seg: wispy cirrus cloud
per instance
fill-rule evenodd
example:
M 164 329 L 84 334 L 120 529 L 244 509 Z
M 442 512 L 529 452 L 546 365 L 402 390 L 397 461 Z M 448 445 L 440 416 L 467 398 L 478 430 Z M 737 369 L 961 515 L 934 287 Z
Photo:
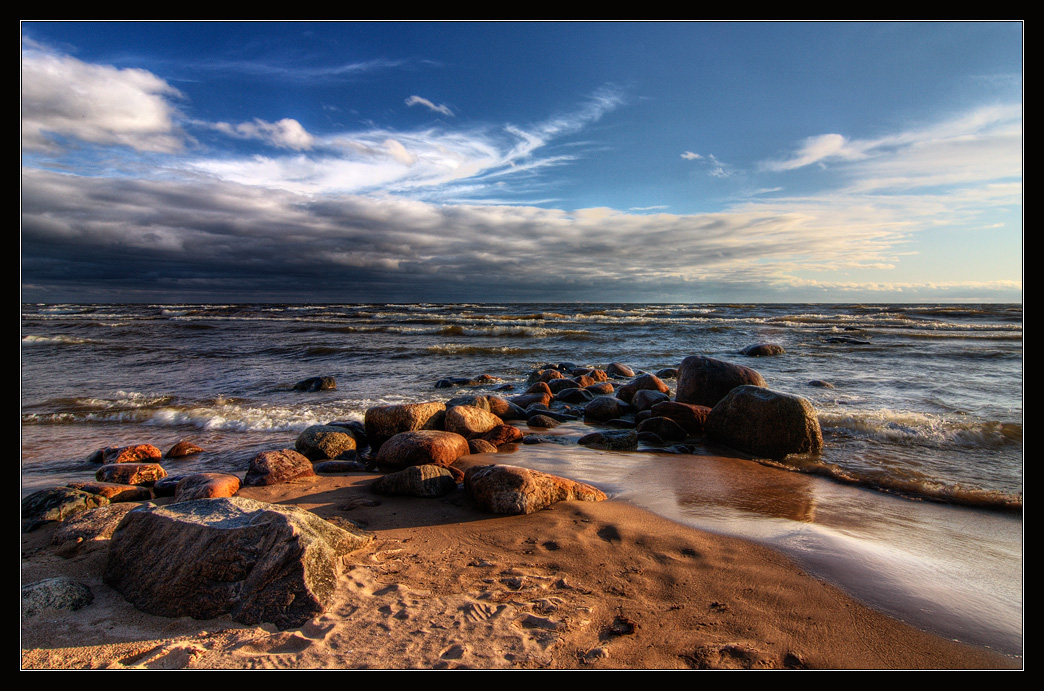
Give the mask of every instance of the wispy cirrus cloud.
M 421 105 L 433 111 L 450 117 L 454 116 L 453 111 L 445 104 L 436 105 L 431 101 L 425 98 L 416 95 L 412 95 L 405 100 L 405 104 L 411 107 L 415 105 Z

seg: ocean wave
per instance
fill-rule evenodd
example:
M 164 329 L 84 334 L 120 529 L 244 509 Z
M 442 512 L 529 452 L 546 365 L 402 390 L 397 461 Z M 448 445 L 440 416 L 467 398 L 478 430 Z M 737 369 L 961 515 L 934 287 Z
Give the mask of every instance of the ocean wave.
M 869 439 L 905 445 L 918 445 L 929 443 L 938 447 L 995 448 L 1022 443 L 1022 425 L 1014 423 L 1003 423 L 996 421 L 958 421 L 933 414 L 882 410 L 860 413 L 820 412 L 818 418 L 825 433 L 864 439 Z
M 102 344 L 103 342 L 95 339 L 67 336 L 46 336 L 26 335 L 21 339 L 22 345 L 50 345 L 54 344 L 67 345 Z
M 443 344 L 428 346 L 426 350 L 432 353 L 448 355 L 525 355 L 540 350 L 536 348 L 524 348 L 507 346 L 493 347 L 474 346 L 474 345 L 454 343 Z

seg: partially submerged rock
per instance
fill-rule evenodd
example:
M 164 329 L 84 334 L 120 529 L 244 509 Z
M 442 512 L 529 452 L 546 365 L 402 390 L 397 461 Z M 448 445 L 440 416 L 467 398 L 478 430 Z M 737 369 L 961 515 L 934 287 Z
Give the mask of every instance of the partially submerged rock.
M 346 453 L 351 452 L 353 457 L 357 447 L 356 438 L 345 428 L 340 426 L 324 425 L 312 425 L 301 432 L 295 443 L 295 450 L 312 461 L 341 458 L 346 461 L 354 458 L 347 458 Z
M 605 431 L 591 433 L 580 438 L 577 443 L 588 447 L 614 451 L 637 451 L 638 439 L 638 434 L 634 429 L 629 430 Z
M 199 453 L 205 452 L 204 449 L 191 442 L 182 440 L 178 442 L 166 452 L 165 457 L 168 458 L 178 458 Z
M 104 465 L 96 471 L 95 478 L 100 482 L 134 485 L 150 485 L 167 476 L 166 472 L 158 463 L 115 463 Z
M 744 356 L 756 357 L 773 356 L 783 354 L 785 351 L 783 347 L 777 344 L 768 343 L 758 344 L 749 346 L 740 351 Z
M 107 447 L 91 454 L 88 460 L 92 462 L 105 464 L 120 463 L 136 463 L 153 459 L 162 459 L 162 453 L 158 448 L 150 444 L 138 444 L 121 447 Z
M 248 625 L 270 622 L 281 628 L 298 627 L 323 611 L 333 595 L 343 556 L 370 543 L 372 536 L 350 533 L 302 509 L 235 497 L 192 501 L 160 507 L 150 505 L 129 513 L 113 535 L 104 580 L 141 611 L 160 616 L 205 619 L 224 616 Z
M 760 456 L 779 460 L 789 454 L 819 453 L 823 445 L 823 437 L 815 410 L 809 401 L 800 397 L 754 386 L 742 386 L 734 389 L 713 408 L 707 418 L 706 429 L 707 435 L 732 447 Z
M 703 356 L 692 356 L 684 359 L 679 369 L 676 397 L 676 402 L 689 403 L 712 407 L 737 386 L 748 385 L 767 387 L 767 383 L 761 375 L 753 369 Z
M 559 501 L 601 501 L 607 498 L 603 492 L 589 485 L 549 474 L 510 465 L 488 465 L 471 467 L 465 475 L 464 486 L 470 498 L 482 508 L 493 513 L 514 515 L 533 513 Z
M 297 391 L 312 392 L 327 390 L 334 390 L 337 388 L 335 378 L 331 376 L 318 376 L 305 379 L 298 382 L 292 388 Z

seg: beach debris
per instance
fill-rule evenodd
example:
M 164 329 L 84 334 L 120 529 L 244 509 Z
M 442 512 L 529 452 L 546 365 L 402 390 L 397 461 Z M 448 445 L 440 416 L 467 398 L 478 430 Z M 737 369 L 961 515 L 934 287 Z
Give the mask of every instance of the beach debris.
M 150 485 L 161 479 L 167 475 L 166 471 L 157 463 L 114 463 L 101 466 L 95 473 L 95 478 L 100 482 L 104 482 L 133 485 Z
M 376 465 L 388 468 L 400 469 L 415 465 L 433 464 L 445 467 L 452 465 L 459 457 L 469 454 L 468 440 L 458 433 L 441 430 L 418 430 L 398 433 L 382 444 L 376 456 Z
M 56 577 L 28 584 L 21 588 L 21 613 L 23 618 L 32 617 L 45 609 L 70 610 L 77 610 L 92 603 L 94 599 L 93 593 L 87 585 L 64 577 Z
M 684 359 L 680 366 L 675 401 L 713 407 L 735 387 L 745 385 L 767 387 L 767 383 L 760 373 L 750 368 L 702 356 L 692 356 Z
M 779 460 L 789 454 L 819 453 L 823 445 L 823 438 L 815 409 L 807 399 L 756 386 L 739 386 L 728 393 L 708 414 L 706 425 L 707 435 L 723 443 L 753 454 Z
M 297 627 L 323 611 L 333 595 L 343 556 L 372 542 L 372 535 L 358 534 L 338 527 L 303 509 L 235 497 L 198 500 L 164 506 L 150 505 L 128 514 L 113 535 L 103 580 L 138 609 L 159 616 L 205 619 L 224 616 L 249 625 L 269 622 L 282 629 Z
M 326 390 L 336 390 L 336 382 L 333 376 L 316 376 L 299 381 L 293 386 L 293 390 L 307 392 L 314 392 Z
M 364 417 L 365 432 L 373 452 L 376 453 L 384 442 L 399 433 L 418 430 L 439 430 L 443 428 L 446 406 L 441 401 L 409 404 L 396 404 L 373 407 L 367 410 Z
M 424 497 L 435 497 L 445 495 L 457 490 L 457 483 L 453 475 L 448 469 L 432 464 L 427 464 L 408 467 L 400 471 L 388 474 L 379 478 L 373 483 L 372 488 L 375 493 L 383 495 L 402 495 Z
M 178 442 L 166 452 L 164 458 L 178 458 L 199 453 L 206 452 L 204 449 L 191 442 L 182 440 Z
M 251 461 L 243 484 L 250 486 L 260 486 L 287 483 L 301 478 L 314 477 L 315 473 L 311 463 L 305 456 L 292 449 L 284 449 L 259 452 Z
M 301 432 L 295 443 L 295 450 L 312 461 L 331 459 L 354 460 L 357 447 L 356 438 L 345 427 L 330 425 L 312 425 Z
M 23 528 L 23 532 L 30 532 L 49 522 L 63 521 L 84 512 L 110 503 L 107 497 L 67 487 L 55 487 L 34 492 L 21 501 L 21 517 L 28 521 Z
M 758 344 L 748 346 L 739 352 L 743 355 L 753 357 L 773 356 L 785 353 L 784 348 L 778 344 L 768 343 Z
M 94 481 L 96 482 L 72 482 L 68 484 L 69 487 L 87 492 L 104 496 L 112 503 L 123 502 L 147 501 L 152 499 L 152 494 L 148 488 L 136 485 Z
M 584 446 L 613 451 L 637 451 L 638 435 L 635 430 L 617 430 L 615 431 L 604 431 L 591 433 L 580 438 L 577 443 Z
M 492 513 L 516 515 L 533 513 L 559 501 L 601 501 L 606 499 L 606 494 L 589 485 L 549 474 L 510 465 L 473 466 L 465 473 L 464 484 L 467 494 L 479 507 Z
M 82 544 L 90 542 L 110 539 L 119 523 L 128 512 L 137 508 L 140 504 L 125 502 L 102 506 L 86 511 L 63 522 L 55 531 L 52 537 L 52 545 L 56 547 L 59 555 L 65 557 L 73 556 Z
M 499 425 L 503 424 L 503 419 L 490 412 L 474 406 L 458 405 L 447 409 L 444 422 L 445 430 L 459 434 L 467 439 L 478 437 Z
M 241 483 L 237 476 L 225 473 L 203 472 L 185 476 L 177 483 L 174 496 L 175 503 L 199 499 L 212 498 L 231 497 L 239 491 Z

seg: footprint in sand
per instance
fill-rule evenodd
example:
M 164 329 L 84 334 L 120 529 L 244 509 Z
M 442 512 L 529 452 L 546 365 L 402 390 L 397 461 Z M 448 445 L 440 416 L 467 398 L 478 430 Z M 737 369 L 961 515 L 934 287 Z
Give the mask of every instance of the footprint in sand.
M 474 623 L 480 623 L 491 620 L 499 616 L 507 607 L 506 605 L 499 605 L 495 608 L 484 603 L 469 603 L 462 608 L 467 619 Z

